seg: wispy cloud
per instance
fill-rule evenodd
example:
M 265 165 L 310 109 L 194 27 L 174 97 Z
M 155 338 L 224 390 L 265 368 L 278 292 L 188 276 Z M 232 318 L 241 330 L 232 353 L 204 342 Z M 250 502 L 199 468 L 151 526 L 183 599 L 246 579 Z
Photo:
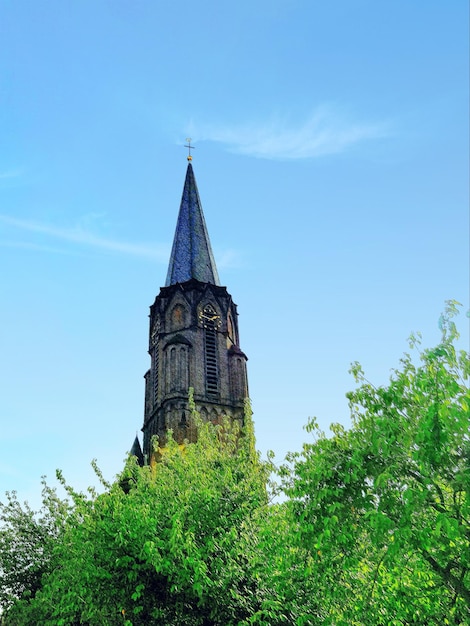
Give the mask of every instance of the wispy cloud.
M 84 252 L 74 248 L 59 247 L 52 245 L 42 244 L 25 241 L 14 241 L 0 240 L 0 248 L 8 248 L 29 250 L 57 254 L 61 254 L 69 256 L 83 256 Z
M 294 123 L 288 119 L 277 116 L 258 124 L 253 123 L 230 126 L 220 126 L 201 124 L 191 122 L 189 132 L 194 139 L 224 143 L 230 151 L 266 159 L 289 160 L 312 158 L 343 152 L 362 141 L 383 138 L 389 134 L 388 125 L 384 123 L 367 123 L 351 121 L 348 116 L 337 107 L 324 105 L 316 108 L 304 122 Z
M 62 228 L 30 220 L 13 218 L 6 215 L 0 215 L 0 222 L 21 230 L 37 233 L 48 237 L 70 242 L 81 245 L 114 252 L 124 254 L 155 259 L 162 262 L 167 261 L 169 254 L 169 247 L 165 245 L 152 245 L 136 244 L 113 240 L 96 235 L 86 230 L 81 226 L 69 228 Z M 25 243 L 20 245 L 24 247 Z
M 5 180 L 14 179 L 20 177 L 22 171 L 18 170 L 8 170 L 6 171 L 0 171 L 0 180 Z
M 219 269 L 228 269 L 239 268 L 243 266 L 244 264 L 241 251 L 230 248 L 225 249 L 216 249 L 215 254 L 216 264 Z
M 17 468 L 14 464 L 6 463 L 5 461 L 1 461 L 0 464 L 0 475 L 9 476 L 9 477 L 13 476 L 15 477 L 19 476 L 19 473 Z

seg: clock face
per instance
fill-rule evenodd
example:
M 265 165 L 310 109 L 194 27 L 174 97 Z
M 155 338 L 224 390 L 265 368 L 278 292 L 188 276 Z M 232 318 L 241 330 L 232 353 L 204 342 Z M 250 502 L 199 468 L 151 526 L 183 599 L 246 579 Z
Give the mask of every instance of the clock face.
M 221 324 L 221 320 L 220 315 L 217 314 L 214 308 L 210 305 L 206 305 L 199 314 L 199 318 L 203 325 L 206 328 L 212 325 L 216 328 L 219 328 Z

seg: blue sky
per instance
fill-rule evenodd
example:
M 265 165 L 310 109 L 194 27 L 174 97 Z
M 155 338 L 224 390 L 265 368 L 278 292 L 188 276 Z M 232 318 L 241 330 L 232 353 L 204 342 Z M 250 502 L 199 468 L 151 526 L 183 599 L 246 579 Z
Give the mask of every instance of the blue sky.
M 420 330 L 427 346 L 438 340 L 437 321 L 445 300 L 455 298 L 469 308 L 468 127 L 468 3 L 464 1 L 291 0 L 211 1 L 0 0 L 0 242 L 2 306 L 0 310 L 1 444 L 0 493 L 12 488 L 35 505 L 43 473 L 52 481 L 57 467 L 77 489 L 94 482 L 90 462 L 95 457 L 108 479 L 118 472 L 143 418 L 143 375 L 147 368 L 148 310 L 165 279 L 186 168 L 185 138 L 191 136 L 195 147 L 193 165 L 221 280 L 239 306 L 241 345 L 249 358 L 249 381 L 259 450 L 274 450 L 279 461 L 309 438 L 302 427 L 312 415 L 326 428 L 333 421 L 348 423 L 346 392 L 355 386 L 347 368 L 358 359 L 373 383 L 384 384 L 405 350 L 410 332 Z M 461 315 L 462 344 L 468 346 L 468 319 Z

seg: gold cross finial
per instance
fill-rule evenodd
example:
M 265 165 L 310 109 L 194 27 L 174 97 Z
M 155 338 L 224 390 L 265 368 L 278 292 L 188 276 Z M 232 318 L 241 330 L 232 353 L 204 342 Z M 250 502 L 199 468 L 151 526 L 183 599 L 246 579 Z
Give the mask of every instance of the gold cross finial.
M 188 143 L 184 145 L 188 148 L 188 154 L 187 159 L 188 161 L 192 161 L 191 150 L 196 148 L 193 148 L 195 147 L 191 145 L 191 138 L 186 138 L 186 140 Z

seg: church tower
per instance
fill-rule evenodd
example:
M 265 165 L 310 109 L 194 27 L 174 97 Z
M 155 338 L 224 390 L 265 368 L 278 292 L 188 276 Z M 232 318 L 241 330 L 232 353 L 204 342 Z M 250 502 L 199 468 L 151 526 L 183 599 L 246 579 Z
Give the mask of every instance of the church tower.
M 226 288 L 220 285 L 191 161 L 190 155 L 165 286 L 161 288 L 150 310 L 149 349 L 151 364 L 145 376 L 145 405 L 143 430 L 143 459 L 149 462 L 153 453 L 152 438 L 158 436 L 160 444 L 164 443 L 167 431 L 171 428 L 175 439 L 180 443 L 184 440 L 195 441 L 196 435 L 188 407 L 188 392 L 192 387 L 196 408 L 203 419 L 217 423 L 225 416 L 243 422 L 244 402 L 248 395 L 246 365 L 247 357 L 239 347 L 238 319 L 237 308 Z

